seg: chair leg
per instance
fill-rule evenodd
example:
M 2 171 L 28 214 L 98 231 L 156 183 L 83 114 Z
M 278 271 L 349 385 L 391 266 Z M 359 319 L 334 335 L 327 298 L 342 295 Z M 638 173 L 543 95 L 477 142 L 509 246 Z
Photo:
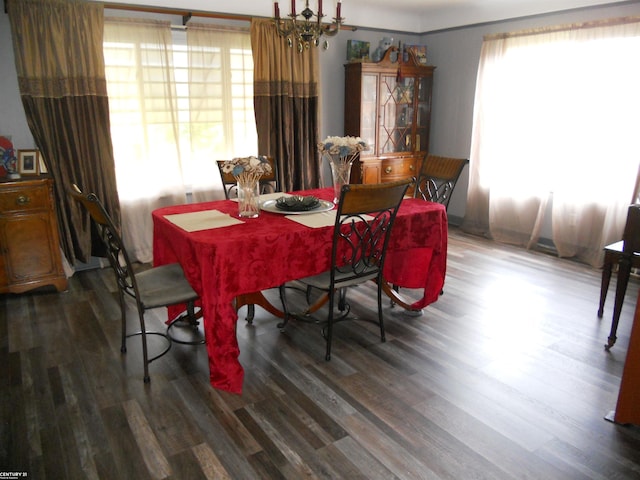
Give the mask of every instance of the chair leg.
M 140 323 L 140 333 L 142 341 L 143 362 L 144 366 L 144 375 L 143 377 L 144 383 L 149 383 L 150 379 L 148 366 L 149 362 L 148 357 L 147 343 L 146 334 L 146 329 L 144 319 L 144 313 L 138 308 Z
M 247 307 L 247 314 L 246 319 L 245 319 L 247 323 L 252 324 L 255 316 L 255 305 L 253 304 L 248 304 Z
M 123 292 L 119 289 L 119 300 L 121 312 L 121 353 L 127 353 L 126 340 L 127 337 L 126 332 L 126 308 L 124 296 Z
M 171 334 L 173 327 L 177 326 L 190 328 L 193 332 L 197 332 L 199 324 L 195 311 L 195 305 L 193 301 L 187 302 L 186 315 L 181 315 L 174 319 L 168 326 L 166 332 L 167 337 L 173 342 L 185 345 L 198 345 L 205 344 L 205 339 L 201 338 L 197 340 L 183 340 Z
M 347 307 L 346 298 L 347 288 L 341 288 L 337 291 L 339 292 L 339 297 L 338 308 L 342 313 Z
M 309 304 L 311 300 L 312 287 L 309 285 L 307 285 L 306 290 L 306 298 L 307 304 Z
M 401 288 L 397 285 L 393 284 L 392 287 L 392 288 L 395 292 L 399 293 L 399 288 Z M 392 298 L 390 301 L 390 305 L 392 308 L 396 305 Z
M 286 288 L 284 284 L 279 286 L 279 294 L 281 302 L 284 315 L 283 321 L 277 324 L 277 326 L 282 332 L 287 324 L 289 320 L 289 315 L 287 307 L 286 294 Z
M 616 334 L 622 307 L 630 275 L 631 265 L 630 259 L 624 258 L 620 262 L 617 280 L 616 291 L 616 295 L 614 308 L 611 328 L 607 343 L 605 346 L 605 350 L 609 350 L 615 343 L 617 339 Z
M 599 308 L 597 314 L 599 318 L 603 318 L 603 311 L 609 286 L 612 273 L 613 260 L 609 254 L 605 253 L 604 265 L 602 273 Z
M 334 298 L 336 290 L 329 292 L 329 307 L 328 320 L 326 332 L 326 349 L 325 360 L 330 362 L 331 356 L 331 346 L 332 340 L 333 322 Z
M 379 278 L 377 282 L 378 288 L 377 286 L 378 306 L 378 317 L 380 329 L 381 342 L 386 342 L 386 338 L 384 324 L 382 306 L 382 278 Z

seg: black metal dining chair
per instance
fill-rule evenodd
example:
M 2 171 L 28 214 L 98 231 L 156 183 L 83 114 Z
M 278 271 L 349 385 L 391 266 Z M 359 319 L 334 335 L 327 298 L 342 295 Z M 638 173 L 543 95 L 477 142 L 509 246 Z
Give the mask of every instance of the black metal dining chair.
M 326 339 L 326 361 L 331 359 L 331 346 L 334 322 L 347 318 L 350 309 L 342 293 L 348 288 L 372 280 L 377 281 L 378 320 L 381 341 L 385 342 L 385 335 L 382 308 L 382 275 L 387 248 L 394 221 L 399 207 L 405 194 L 413 179 L 407 179 L 399 181 L 377 184 L 348 184 L 343 186 L 337 208 L 332 243 L 331 268 L 320 274 L 299 279 L 298 282 L 324 292 L 321 298 L 302 313 L 290 313 L 287 304 L 286 293 L 287 285 L 280 286 L 280 293 L 284 314 L 284 320 L 279 326 L 283 329 L 291 317 L 306 321 L 316 321 L 309 317 L 328 301 L 328 318 L 323 333 Z M 339 299 L 338 304 L 341 314 L 336 318 L 334 310 L 336 295 Z
M 261 194 L 272 193 L 281 191 L 278 176 L 277 165 L 273 157 L 266 157 L 267 160 L 271 167 L 271 173 L 262 175 L 259 181 Z M 237 197 L 237 179 L 231 174 L 223 171 L 223 166 L 226 160 L 217 160 L 217 164 L 219 171 L 226 200 Z
M 470 161 L 465 158 L 458 158 L 439 156 L 431 154 L 427 154 L 423 160 L 417 179 L 417 183 L 414 192 L 414 197 L 443 204 L 447 208 L 456 185 L 464 168 Z
M 121 314 L 121 352 L 126 353 L 126 338 L 133 336 L 141 336 L 145 384 L 150 381 L 148 365 L 168 352 L 173 340 L 169 332 L 171 327 L 177 323 L 186 321 L 192 328 L 197 329 L 198 323 L 195 311 L 195 302 L 199 298 L 185 277 L 180 264 L 174 263 L 155 267 L 135 273 L 117 228 L 98 197 L 94 193 L 84 194 L 77 185 L 73 184 L 71 196 L 86 209 L 94 223 L 101 241 L 104 245 L 110 265 L 116 276 Z M 147 331 L 145 323 L 145 310 L 181 304 L 187 304 L 186 314 L 181 315 L 172 321 L 165 332 Z M 140 330 L 133 333 L 127 333 L 125 296 L 133 298 L 137 308 Z M 158 353 L 150 357 L 148 353 L 147 340 L 148 335 L 162 336 L 166 341 L 166 346 Z M 203 338 L 195 341 L 178 341 L 179 343 L 198 344 L 204 343 Z
M 422 198 L 423 200 L 443 204 L 447 210 L 456 185 L 464 168 L 470 161 L 465 158 L 458 158 L 427 154 L 424 158 L 418 175 L 414 192 L 414 198 Z M 392 289 L 399 292 L 399 287 L 395 284 Z

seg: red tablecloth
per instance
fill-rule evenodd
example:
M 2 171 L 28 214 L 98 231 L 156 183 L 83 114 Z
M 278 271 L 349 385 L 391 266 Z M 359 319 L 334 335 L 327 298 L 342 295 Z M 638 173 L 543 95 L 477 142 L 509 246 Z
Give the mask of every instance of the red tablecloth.
M 310 228 L 288 219 L 282 214 L 263 212 L 257 219 L 245 219 L 243 224 L 188 233 L 163 217 L 165 215 L 214 209 L 237 217 L 237 202 L 225 200 L 160 208 L 153 212 L 154 233 L 153 244 L 155 266 L 177 261 L 181 264 L 189 281 L 201 298 L 206 343 L 209 359 L 211 384 L 217 388 L 236 393 L 242 393 L 243 370 L 238 360 L 239 351 L 235 330 L 238 316 L 232 301 L 237 295 L 257 292 L 278 286 L 286 282 L 325 271 L 329 268 L 333 227 Z M 445 209 L 442 205 L 415 199 L 404 199 L 396 218 L 387 254 L 384 275 L 388 282 L 402 287 L 425 289 L 423 298 L 411 306 L 418 309 L 436 301 L 443 287 L 446 269 L 447 239 L 447 219 Z M 318 189 L 301 193 L 329 200 L 333 198 L 333 189 Z

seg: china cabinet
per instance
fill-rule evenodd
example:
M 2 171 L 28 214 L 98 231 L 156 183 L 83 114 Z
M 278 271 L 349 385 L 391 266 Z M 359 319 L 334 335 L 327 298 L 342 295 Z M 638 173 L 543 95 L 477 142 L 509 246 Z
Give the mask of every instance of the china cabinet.
M 398 61 L 398 49 L 391 46 L 379 62 L 364 62 L 345 64 L 345 135 L 360 136 L 369 145 L 369 149 L 361 153 L 359 161 L 354 164 L 351 181 L 355 183 L 376 183 L 392 181 L 417 175 L 422 160 L 429 148 L 429 137 L 434 66 L 420 65 L 412 54 L 407 61 Z
M 54 208 L 53 181 L 49 178 L 35 177 L 31 179 L 0 182 L 0 293 L 21 293 L 39 287 L 49 285 L 54 286 L 59 292 L 67 289 L 67 280 L 62 265 L 56 216 Z

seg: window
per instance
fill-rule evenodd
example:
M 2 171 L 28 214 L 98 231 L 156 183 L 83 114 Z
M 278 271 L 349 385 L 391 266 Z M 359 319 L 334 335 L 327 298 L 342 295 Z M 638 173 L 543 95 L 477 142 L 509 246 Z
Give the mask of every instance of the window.
M 621 235 L 628 204 L 632 201 L 638 168 L 640 91 L 640 65 L 637 61 L 640 50 L 640 23 L 622 20 L 599 26 L 551 29 L 547 31 L 525 32 L 484 39 L 476 91 L 469 191 L 465 224 L 475 231 L 486 226 L 493 239 L 530 246 L 537 242 L 545 215 L 551 214 L 551 236 L 560 256 L 575 257 L 596 266 L 602 263 L 602 247 Z
M 151 29 L 133 22 L 106 29 L 104 50 L 108 84 L 112 135 L 121 201 L 160 196 L 179 187 L 188 191 L 219 188 L 219 180 L 215 160 L 257 154 L 257 137 L 253 108 L 253 63 L 248 32 L 222 31 L 209 28 L 194 29 L 195 33 L 177 30 L 158 32 L 155 23 Z M 138 179 L 152 177 L 157 180 L 143 184 Z

